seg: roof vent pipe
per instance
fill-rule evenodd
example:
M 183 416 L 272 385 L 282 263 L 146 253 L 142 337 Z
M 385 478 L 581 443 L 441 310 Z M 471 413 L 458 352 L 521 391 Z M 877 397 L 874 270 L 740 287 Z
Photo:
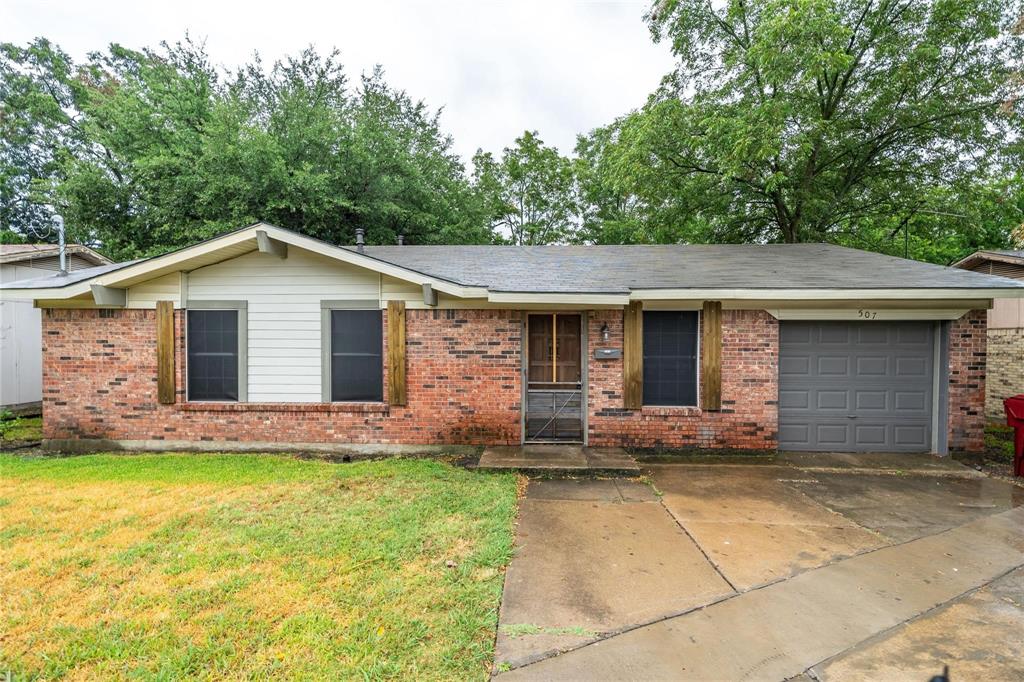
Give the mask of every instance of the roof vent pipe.
M 397 245 L 401 246 L 404 245 L 404 235 L 400 234 L 397 237 Z
M 59 275 L 64 276 L 68 275 L 66 255 L 65 227 L 63 217 L 56 213 L 53 218 L 55 223 L 58 239 L 59 261 Z
M 363 253 L 364 249 L 365 239 L 364 241 L 365 230 L 362 228 L 358 228 L 355 230 L 356 238 L 356 248 L 359 253 Z

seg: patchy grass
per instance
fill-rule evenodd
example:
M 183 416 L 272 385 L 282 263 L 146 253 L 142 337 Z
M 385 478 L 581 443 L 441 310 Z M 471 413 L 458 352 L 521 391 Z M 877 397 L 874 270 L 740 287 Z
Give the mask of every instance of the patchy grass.
M 985 446 L 983 451 L 970 453 L 958 452 L 953 453 L 953 457 L 958 461 L 964 464 L 975 468 L 989 475 L 998 477 L 1020 485 L 1022 479 L 1012 477 L 1012 466 L 1014 454 L 1013 429 L 1004 423 L 992 422 L 985 427 Z
M 565 627 L 554 627 L 540 626 L 533 624 L 508 624 L 501 626 L 501 631 L 510 637 L 516 638 L 533 635 L 575 635 L 573 636 L 592 638 L 597 637 L 599 633 L 579 626 Z
M 0 615 L 0 669 L 12 669 L 16 678 L 349 678 L 484 679 L 489 674 L 503 571 L 510 557 L 518 480 L 514 475 L 473 473 L 431 460 L 387 460 L 339 465 L 267 455 L 98 455 L 61 459 L 0 456 L 0 587 L 5 603 Z
M 37 441 L 42 439 L 42 417 L 8 417 L 0 427 L 0 441 Z
M 986 455 L 991 459 L 1011 463 L 1014 455 L 1014 429 L 1003 423 L 988 423 L 985 432 L 985 445 Z

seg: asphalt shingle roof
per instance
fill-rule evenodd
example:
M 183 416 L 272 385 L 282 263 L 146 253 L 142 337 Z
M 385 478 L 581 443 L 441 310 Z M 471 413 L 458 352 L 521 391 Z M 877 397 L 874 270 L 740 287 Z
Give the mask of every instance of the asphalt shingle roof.
M 1024 282 L 827 244 L 777 244 L 769 245 L 636 245 L 608 246 L 365 246 L 365 254 L 395 265 L 466 286 L 482 286 L 494 291 L 519 292 L 550 292 L 623 293 L 639 289 L 704 289 L 708 288 L 755 289 L 998 288 L 1024 287 Z

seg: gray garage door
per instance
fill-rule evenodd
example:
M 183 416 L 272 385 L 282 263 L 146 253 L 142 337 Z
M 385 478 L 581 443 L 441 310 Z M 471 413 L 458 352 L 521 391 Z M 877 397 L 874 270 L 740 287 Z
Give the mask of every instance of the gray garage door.
M 781 449 L 836 451 L 884 451 L 927 452 L 932 449 L 933 376 L 934 368 L 934 322 L 809 322 L 783 321 L 780 328 L 779 440 Z

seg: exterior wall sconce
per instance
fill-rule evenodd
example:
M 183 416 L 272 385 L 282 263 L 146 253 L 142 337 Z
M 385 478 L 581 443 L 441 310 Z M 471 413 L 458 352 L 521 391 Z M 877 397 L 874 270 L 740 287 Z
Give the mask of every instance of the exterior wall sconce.
M 607 323 L 604 323 L 601 328 L 600 333 L 601 331 L 602 340 L 607 343 L 610 339 L 610 332 Z

